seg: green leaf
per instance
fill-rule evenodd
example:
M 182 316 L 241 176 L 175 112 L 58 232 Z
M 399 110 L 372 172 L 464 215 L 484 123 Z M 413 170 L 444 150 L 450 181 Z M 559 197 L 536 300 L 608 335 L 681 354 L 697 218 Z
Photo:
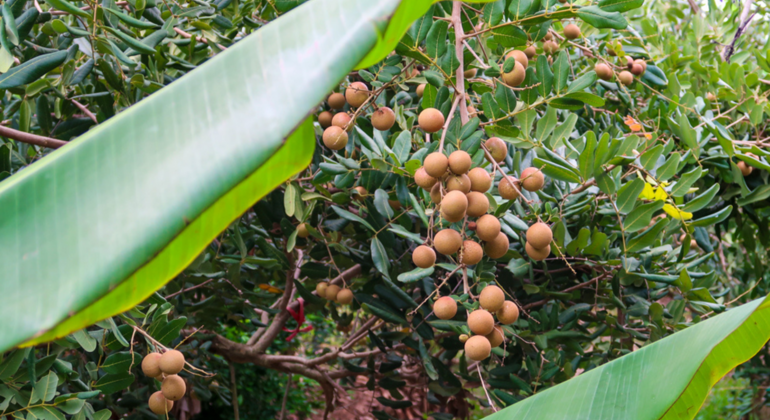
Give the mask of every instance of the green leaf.
M 639 157 L 641 165 L 646 169 L 650 171 L 653 170 L 656 163 L 658 159 L 662 154 L 664 148 L 662 144 L 649 149 Z
M 128 352 L 118 352 L 111 354 L 106 358 L 101 367 L 106 373 L 119 374 L 117 373 L 128 372 L 129 366 L 133 363 L 134 366 L 138 366 L 141 362 L 141 358 L 139 355 Z
M 83 10 L 66 0 L 46 0 L 50 5 L 59 10 L 67 12 L 87 19 L 92 17 L 88 11 Z
M 55 372 L 51 372 L 42 378 L 35 384 L 30 401 L 31 402 L 47 402 L 53 399 L 53 398 L 56 393 L 56 388 L 58 384 L 58 377 Z
M 542 172 L 548 176 L 560 180 L 575 183 L 580 183 L 580 177 L 576 174 L 574 170 L 557 164 L 553 162 L 544 160 L 536 157 L 533 161 L 533 165 L 539 168 L 542 167 Z
M 96 349 L 97 343 L 95 339 L 89 335 L 87 331 L 84 329 L 82 330 L 76 331 L 73 335 L 83 349 L 87 352 L 91 352 Z
M 9 354 L 0 364 L 0 380 L 6 380 L 12 377 L 17 371 L 29 353 L 31 349 L 28 348 L 24 349 L 18 349 Z
M 368 228 L 374 232 L 376 231 L 367 221 L 360 217 L 348 211 L 336 206 L 331 207 L 339 216 L 352 222 L 359 223 Z
M 548 62 L 548 59 L 543 55 L 539 55 L 537 59 L 536 68 L 537 73 L 540 79 L 540 85 L 538 85 L 538 91 L 541 96 L 545 98 L 549 95 L 553 87 L 553 83 L 554 75 Z
M 567 81 L 569 76 L 569 63 L 567 51 L 561 50 L 558 57 L 554 61 L 553 67 L 554 81 L 554 89 L 557 94 L 564 89 L 567 85 Z
M 621 30 L 626 28 L 628 24 L 625 18 L 620 13 L 607 11 L 597 6 L 591 6 L 587 7 L 584 7 L 577 10 L 577 16 L 590 25 L 600 29 L 608 28 Z
M 675 175 L 677 171 L 681 156 L 678 152 L 673 152 L 670 156 L 657 170 L 657 176 L 658 180 L 662 181 L 666 181 Z
M 7 72 L 0 76 L 0 89 L 7 89 L 24 85 L 35 81 L 50 71 L 56 68 L 66 60 L 67 56 L 67 51 L 58 51 L 58 52 L 41 55 L 12 68 Z
M 3 21 L 6 31 L 6 35 L 9 36 L 9 41 L 14 45 L 19 45 L 20 39 L 19 33 L 17 28 L 15 19 L 12 11 L 10 6 L 8 2 L 4 2 L 2 6 L 2 11 Z
M 675 197 L 680 197 L 686 194 L 690 187 L 701 177 L 704 172 L 700 167 L 696 167 L 691 171 L 682 175 L 682 177 L 672 186 L 670 194 Z
M 661 219 L 651 227 L 641 232 L 627 241 L 626 246 L 627 251 L 632 252 L 639 251 L 654 244 L 659 238 L 660 233 L 662 232 L 668 222 L 666 219 Z
M 534 0 L 511 0 L 508 10 L 510 11 L 512 19 L 517 20 L 525 16 L 532 6 Z
M 514 47 L 527 45 L 528 39 L 527 34 L 520 28 L 517 26 L 507 25 L 505 26 L 497 27 L 490 32 L 494 37 L 494 41 L 506 48 L 510 48 Z
M 116 10 L 105 7 L 101 9 L 115 16 L 120 20 L 130 26 L 140 29 L 155 29 L 159 27 L 159 26 L 153 23 L 145 21 L 140 20 Z
M 434 271 L 434 266 L 426 269 L 420 268 L 416 268 L 410 271 L 399 274 L 397 278 L 400 282 L 409 283 L 417 281 L 423 278 L 428 277 L 432 275 Z
M 103 376 L 94 384 L 94 388 L 101 390 L 105 394 L 111 394 L 127 388 L 134 382 L 134 376 L 127 372 L 120 372 L 122 373 L 111 374 L 107 374 Z
M 608 12 L 624 12 L 638 8 L 642 6 L 645 0 L 600 0 L 598 4 L 600 8 Z
M 629 213 L 624 222 L 624 230 L 628 232 L 636 232 L 649 225 L 652 217 L 655 212 L 661 210 L 665 202 L 663 201 L 655 201 L 650 203 L 644 204 L 637 207 Z
M 693 221 L 688 225 L 695 227 L 702 226 L 708 226 L 719 223 L 723 221 L 729 216 L 732 211 L 732 205 L 730 205 L 715 213 Z
M 384 274 L 386 277 L 389 276 L 389 272 L 390 262 L 385 248 L 379 239 L 376 237 L 372 239 L 371 248 L 372 259 L 377 270 Z
M 708 189 L 685 204 L 682 210 L 688 212 L 694 212 L 700 210 L 709 204 L 720 190 L 719 184 L 714 184 Z
M 575 93 L 570 93 L 564 96 L 565 99 L 577 100 L 586 104 L 590 105 L 594 107 L 602 107 L 605 103 L 604 99 L 594 94 L 586 92 L 573 92 Z
M 435 60 L 444 55 L 447 49 L 447 36 L 449 24 L 447 21 L 439 20 L 433 23 L 427 35 L 426 42 L 426 54 Z
M 538 121 L 536 125 L 536 138 L 542 142 L 547 137 L 548 137 L 555 127 L 558 121 L 558 117 L 556 111 L 556 109 L 552 107 L 548 107 L 544 115 Z
M 598 78 L 594 70 L 590 70 L 580 77 L 572 82 L 569 86 L 567 93 L 579 92 L 589 87 L 594 85 L 594 84 Z
M 516 106 L 516 98 L 512 90 L 502 84 L 498 84 L 495 93 L 495 98 L 498 105 L 504 113 L 511 113 L 515 110 Z
M 583 179 L 589 179 L 593 177 L 594 171 L 594 160 L 595 154 L 594 152 L 597 145 L 597 140 L 594 131 L 590 131 L 585 134 L 586 144 L 578 159 L 580 173 Z
M 644 188 L 645 183 L 641 178 L 637 178 L 623 185 L 619 190 L 616 204 L 620 213 L 627 213 L 633 209 L 636 203 L 638 197 Z

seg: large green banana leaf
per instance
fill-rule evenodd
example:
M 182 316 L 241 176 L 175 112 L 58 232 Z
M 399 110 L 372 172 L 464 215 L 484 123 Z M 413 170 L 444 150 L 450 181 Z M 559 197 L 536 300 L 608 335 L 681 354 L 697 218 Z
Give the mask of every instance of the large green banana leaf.
M 637 420 L 670 419 L 692 419 L 698 412 L 713 385 L 734 367 L 755 355 L 770 338 L 770 298 L 756 300 L 683 330 L 612 362 L 587 372 L 485 418 L 487 420 L 505 420 L 509 419 L 588 420 L 632 419 Z

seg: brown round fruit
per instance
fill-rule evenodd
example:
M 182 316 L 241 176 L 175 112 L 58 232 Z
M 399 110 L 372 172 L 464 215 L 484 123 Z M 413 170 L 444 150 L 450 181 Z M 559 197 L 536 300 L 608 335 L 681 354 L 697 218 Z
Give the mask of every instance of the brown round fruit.
M 361 186 L 357 186 L 352 189 L 357 193 L 352 194 L 353 198 L 357 201 L 365 201 L 365 197 L 369 194 L 365 187 Z
M 416 93 L 418 97 L 422 98 L 423 96 L 424 90 L 426 86 L 426 84 L 420 84 L 416 89 Z
M 477 69 L 475 68 L 470 68 L 472 69 L 465 70 L 464 73 L 464 78 L 468 79 L 473 78 L 475 77 L 477 73 Z
M 181 399 L 185 394 L 186 390 L 186 385 L 184 379 L 177 375 L 170 375 L 166 376 L 162 383 L 161 388 L 162 393 L 164 397 L 168 400 L 173 401 L 177 401 Z
M 328 282 L 318 282 L 316 286 L 316 292 L 319 297 L 325 298 L 326 292 L 328 286 Z
M 365 103 L 369 96 L 369 90 L 367 86 L 362 82 L 355 82 L 350 84 L 347 88 L 345 92 L 345 98 L 348 104 L 355 108 L 359 107 Z
M 470 192 L 471 188 L 471 181 L 467 174 L 461 174 L 463 175 L 451 176 L 446 180 L 446 189 L 449 191 L 460 191 L 466 193 Z
M 603 63 L 597 63 L 594 68 L 594 70 L 599 78 L 606 81 L 610 80 L 613 76 L 613 72 L 611 68 L 607 64 Z
M 455 174 L 459 175 L 466 174 L 469 170 L 471 166 L 472 162 L 471 156 L 466 152 L 462 150 L 458 150 L 451 153 L 448 158 L 448 162 L 450 170 Z
M 430 194 L 431 200 L 434 204 L 438 204 L 442 201 L 441 193 L 440 188 L 441 190 L 441 184 L 437 182 L 430 190 Z
M 553 36 L 551 32 L 549 31 L 544 35 L 543 39 L 547 41 L 551 41 L 553 38 Z
M 522 170 L 521 176 L 520 183 L 525 190 L 532 192 L 537 191 L 543 188 L 545 180 L 543 173 L 539 169 L 535 167 L 530 167 Z
M 418 123 L 421 129 L 428 133 L 433 133 L 437 132 L 442 129 L 445 122 L 444 115 L 438 110 L 434 108 L 427 108 L 420 113 L 418 117 Z
M 348 304 L 352 303 L 354 297 L 353 293 L 350 289 L 344 288 L 338 292 L 336 300 L 337 303 L 345 305 L 350 305 Z
M 335 109 L 343 109 L 346 103 L 345 96 L 341 93 L 333 93 L 328 97 L 327 102 L 330 108 Z
M 525 250 L 527 254 L 532 260 L 537 261 L 542 261 L 546 259 L 550 254 L 551 249 L 549 244 L 545 248 L 539 249 L 532 247 L 530 243 L 526 242 L 525 246 Z
M 709 101 L 713 101 L 712 102 L 717 100 L 717 98 L 712 92 L 708 92 L 706 95 L 706 99 Z
M 526 68 L 517 61 L 512 71 L 508 73 L 503 73 L 502 78 L 505 84 L 512 87 L 518 87 L 524 81 L 526 74 Z
M 508 250 L 510 245 L 508 237 L 501 231 L 493 241 L 489 241 L 486 243 L 484 248 L 486 255 L 493 259 L 497 259 L 502 257 L 506 254 Z
M 506 59 L 509 58 L 513 58 L 516 62 L 521 64 L 525 70 L 528 66 L 529 61 L 529 57 L 526 53 L 526 49 L 525 51 L 513 50 L 506 55 Z
M 141 368 L 144 374 L 148 377 L 154 378 L 159 376 L 162 373 L 159 366 L 159 361 L 162 355 L 156 352 L 148 353 L 143 359 L 141 364 Z
M 537 222 L 528 228 L 526 235 L 526 241 L 534 248 L 539 249 L 543 249 L 550 245 L 550 244 L 553 239 L 553 234 L 549 226 L 542 222 Z
M 737 161 L 737 166 L 740 170 L 743 176 L 745 177 L 749 175 L 753 172 L 753 167 L 747 164 L 743 161 Z
M 520 183 L 514 180 L 513 183 L 509 181 L 509 177 L 503 177 L 498 185 L 498 190 L 499 194 L 503 199 L 512 200 L 517 199 L 520 195 Z
M 448 296 L 444 296 L 435 301 L 433 307 L 434 314 L 440 319 L 445 320 L 452 319 L 456 315 L 457 311 L 457 303 L 452 297 Z
M 476 234 L 481 240 L 486 241 L 492 241 L 496 239 L 498 235 L 501 231 L 501 226 L 500 222 L 497 217 L 487 214 L 480 217 L 477 221 L 477 227 Z
M 460 263 L 468 265 L 474 265 L 481 261 L 483 257 L 483 250 L 481 246 L 477 243 L 470 240 L 465 240 L 463 244 L 461 251 L 461 256 L 459 259 Z
M 375 111 L 372 115 L 371 120 L 373 127 L 380 131 L 387 131 L 395 124 L 396 118 L 395 114 L 390 107 L 381 107 Z
M 484 215 L 488 212 L 489 206 L 489 200 L 486 195 L 480 192 L 474 191 L 467 194 L 468 205 L 466 213 L 469 217 L 480 217 Z
M 496 312 L 497 318 L 500 323 L 505 325 L 509 325 L 513 323 L 518 319 L 519 315 L 519 311 L 518 307 L 514 302 L 510 301 L 505 301 L 501 309 Z
M 390 206 L 393 210 L 398 211 L 402 209 L 402 206 L 400 202 L 401 201 L 388 199 L 388 202 Z
M 436 259 L 436 255 L 435 251 L 431 248 L 424 245 L 420 245 L 413 251 L 412 256 L 412 260 L 415 265 L 420 268 L 429 268 L 434 266 Z
M 630 71 L 631 71 L 632 74 L 638 76 L 643 74 L 644 72 L 644 67 L 637 63 L 634 63 Z
M 465 353 L 468 358 L 474 361 L 482 361 L 489 357 L 491 350 L 491 345 L 488 339 L 482 335 L 476 335 L 471 337 L 465 342 L 464 347 Z
M 554 54 L 558 52 L 559 48 L 558 44 L 550 40 L 544 42 L 543 47 L 544 52 L 548 54 Z
M 471 191 L 483 192 L 481 193 L 488 191 L 491 187 L 493 182 L 490 174 L 483 168 L 478 167 L 470 170 L 468 174 L 471 182 Z
M 459 191 L 451 191 L 446 193 L 441 201 L 441 215 L 447 220 L 451 222 L 456 222 L 460 220 L 464 217 L 468 207 L 468 200 L 465 194 Z
M 429 175 L 435 178 L 441 178 L 446 172 L 449 165 L 448 158 L 442 153 L 437 152 L 433 152 L 427 156 L 424 161 L 424 167 L 428 175 Z
M 148 403 L 150 410 L 154 413 L 158 415 L 165 415 L 171 410 L 173 406 L 173 402 L 166 399 L 161 391 L 157 391 L 150 396 Z
M 492 348 L 500 346 L 504 340 L 504 336 L 502 328 L 498 326 L 495 326 L 492 332 L 485 336 L 489 341 Z
M 327 286 L 325 294 L 325 298 L 330 301 L 336 301 L 338 293 L 339 293 L 341 289 L 338 285 L 329 285 Z
M 434 236 L 434 247 L 436 251 L 444 255 L 450 255 L 456 253 L 460 248 L 462 244 L 462 238 L 459 232 L 455 230 L 447 228 L 440 231 Z
M 469 328 L 474 334 L 485 335 L 489 334 L 493 329 L 495 320 L 492 315 L 487 311 L 483 309 L 476 309 L 468 315 L 467 322 Z
M 330 126 L 324 130 L 323 135 L 323 142 L 326 147 L 332 150 L 339 150 L 343 149 L 347 145 L 348 139 L 348 134 L 342 128 L 335 126 Z
M 491 312 L 495 312 L 500 309 L 505 301 L 505 295 L 501 288 L 495 285 L 489 285 L 484 288 L 481 292 L 479 296 L 479 302 L 481 307 Z
M 339 112 L 334 115 L 332 119 L 331 125 L 347 130 L 351 127 L 350 122 L 352 119 L 350 115 L 344 112 Z
M 485 141 L 486 148 L 488 149 L 490 154 L 495 161 L 499 163 L 503 161 L 508 154 L 507 144 L 501 139 L 497 137 L 492 137 Z
M 184 356 L 180 351 L 172 349 L 164 353 L 159 360 L 158 364 L 160 369 L 163 373 L 167 375 L 171 375 L 179 373 L 183 368 L 185 364 L 185 360 Z
M 310 232 L 306 223 L 302 223 L 297 226 L 297 236 L 300 238 L 307 238 L 310 236 Z
M 641 66 L 642 66 L 642 75 L 647 69 L 647 63 L 645 60 L 641 59 L 636 59 L 634 62 L 635 66 L 637 64 Z
M 333 114 L 331 112 L 327 111 L 322 111 L 318 116 L 318 121 L 320 126 L 325 129 L 326 128 L 332 125 Z
M 634 62 L 634 59 L 630 56 L 625 56 L 626 66 L 629 71 L 633 66 Z
M 622 84 L 627 86 L 632 84 L 634 80 L 633 74 L 628 71 L 623 71 L 619 73 L 618 78 Z
M 423 166 L 416 171 L 415 176 L 415 181 L 417 185 L 426 190 L 430 190 L 436 185 L 438 181 L 436 177 L 433 177 L 428 174 Z
M 536 54 L 536 47 L 533 45 L 531 45 L 525 49 L 524 52 L 528 59 L 532 59 Z
M 572 23 L 570 23 L 564 27 L 564 31 L 563 32 L 566 39 L 573 40 L 578 38 L 582 35 L 581 34 L 580 28 L 576 25 Z

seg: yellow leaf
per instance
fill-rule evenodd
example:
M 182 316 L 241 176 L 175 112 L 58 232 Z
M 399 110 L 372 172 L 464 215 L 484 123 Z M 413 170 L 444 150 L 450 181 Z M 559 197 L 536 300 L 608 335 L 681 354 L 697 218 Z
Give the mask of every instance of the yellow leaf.
M 655 193 L 651 184 L 646 182 L 642 192 L 640 193 L 639 198 L 645 199 L 648 200 L 654 200 L 655 198 Z
M 270 293 L 278 294 L 282 294 L 283 290 L 277 288 L 269 285 L 267 284 L 261 284 L 260 283 L 259 288 L 266 291 Z
M 674 218 L 678 220 L 688 220 L 692 219 L 693 215 L 692 213 L 686 212 L 680 210 L 676 207 L 670 204 L 665 204 L 662 209 L 669 215 Z
M 663 187 L 663 185 L 662 185 L 655 189 L 654 200 L 662 201 L 666 200 L 667 196 L 667 195 Z

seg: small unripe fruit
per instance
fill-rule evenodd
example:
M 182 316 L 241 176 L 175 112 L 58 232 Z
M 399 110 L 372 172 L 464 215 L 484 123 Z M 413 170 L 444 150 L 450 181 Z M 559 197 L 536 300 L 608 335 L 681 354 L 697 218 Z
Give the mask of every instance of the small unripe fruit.
M 341 289 L 339 286 L 331 284 L 327 286 L 325 296 L 324 296 L 327 300 L 332 301 L 336 301 L 338 293 L 339 293 Z
M 424 90 L 426 86 L 426 84 L 420 84 L 416 89 L 416 93 L 418 97 L 422 98 L 423 96 Z
M 555 54 L 559 49 L 559 45 L 554 42 L 549 40 L 543 43 L 543 49 L 547 54 Z
M 297 226 L 296 231 L 297 229 L 297 236 L 300 238 L 304 238 L 302 239 L 309 237 L 310 233 L 310 231 L 309 231 L 306 223 L 302 223 Z
M 348 129 L 351 127 L 350 123 L 352 119 L 350 115 L 344 112 L 339 112 L 334 115 L 332 119 L 332 126 L 336 126 L 343 129 Z
M 529 57 L 526 53 L 526 49 L 525 51 L 513 50 L 506 55 L 506 59 L 509 58 L 513 58 L 516 62 L 521 64 L 525 70 L 528 66 L 529 61 Z
M 316 286 L 316 292 L 319 297 L 325 298 L 326 296 L 326 291 L 328 286 L 328 282 L 318 282 Z
M 171 375 L 179 373 L 183 368 L 185 364 L 185 360 L 184 356 L 180 351 L 172 349 L 164 353 L 159 360 L 158 364 L 160 369 L 163 373 L 167 375 Z
M 550 245 L 550 244 L 553 239 L 553 234 L 549 226 L 542 222 L 538 222 L 529 227 L 526 234 L 526 241 L 534 248 L 543 249 Z
M 570 23 L 564 27 L 564 35 L 566 39 L 573 40 L 578 38 L 581 36 L 581 32 L 579 27 L 577 25 Z
M 493 182 L 490 174 L 483 168 L 478 167 L 470 170 L 468 174 L 469 178 L 471 182 L 471 191 L 485 192 L 491 188 Z
M 426 190 L 430 190 L 436 185 L 438 181 L 436 177 L 433 177 L 428 174 L 423 166 L 416 171 L 415 176 L 415 181 L 417 185 Z
M 150 410 L 154 413 L 158 415 L 165 415 L 171 410 L 173 406 L 173 402 L 166 399 L 161 391 L 157 391 L 150 396 L 148 403 Z
M 462 244 L 462 237 L 458 231 L 451 229 L 444 229 L 435 234 L 434 240 L 434 247 L 436 251 L 444 255 L 450 255 L 456 253 L 460 248 Z
M 340 109 L 344 108 L 346 102 L 345 97 L 342 93 L 333 93 L 328 97 L 327 102 L 330 108 L 335 109 Z
M 477 224 L 475 222 L 471 221 L 469 221 L 466 226 L 468 230 L 475 232 L 477 228 Z
M 617 54 L 614 49 L 608 47 L 607 50 L 608 55 L 613 57 L 617 56 Z
M 420 245 L 413 251 L 412 256 L 412 260 L 415 265 L 420 268 L 429 268 L 434 266 L 436 259 L 436 255 L 435 251 L 431 248 L 424 245 Z
M 461 256 L 459 259 L 460 263 L 468 265 L 474 265 L 481 261 L 483 257 L 483 250 L 481 246 L 477 243 L 470 240 L 465 240 L 463 244 L 461 251 Z
M 507 144 L 501 139 L 497 137 L 492 137 L 485 141 L 485 147 L 489 150 L 489 153 L 496 162 L 501 162 L 505 159 L 508 154 Z
M 468 207 L 468 200 L 465 194 L 459 191 L 450 191 L 445 195 L 441 201 L 441 215 L 447 220 L 451 222 L 456 222 L 463 219 Z
M 594 68 L 594 70 L 599 78 L 606 81 L 610 80 L 613 76 L 613 72 L 611 68 L 607 64 L 603 63 L 597 63 Z
M 185 394 L 186 390 L 186 385 L 184 381 L 180 376 L 176 375 L 168 375 L 163 381 L 161 386 L 161 390 L 165 398 L 171 401 L 177 401 L 181 399 Z
M 475 108 L 473 106 L 469 105 L 466 109 L 470 117 L 474 117 L 477 112 Z
M 533 45 L 531 45 L 525 49 L 524 52 L 525 54 L 528 59 L 532 59 L 536 54 L 536 47 Z
M 502 328 L 498 326 L 495 326 L 492 332 L 485 336 L 489 341 L 492 348 L 500 346 L 504 340 L 504 336 Z
M 537 261 L 542 261 L 546 259 L 550 254 L 551 249 L 550 245 L 546 246 L 545 248 L 539 249 L 532 247 L 530 243 L 526 242 L 525 246 L 525 250 L 527 254 L 532 260 Z
M 476 234 L 481 240 L 486 241 L 491 241 L 495 239 L 501 231 L 501 226 L 500 222 L 497 217 L 488 214 L 480 217 L 477 221 L 477 227 Z
M 511 200 L 517 199 L 520 195 L 520 183 L 516 181 L 511 182 L 507 176 L 504 176 L 501 180 L 498 185 L 498 192 L 500 196 L 504 199 Z
M 468 315 L 467 323 L 469 328 L 474 334 L 485 335 L 489 334 L 493 330 L 494 324 L 494 318 L 489 312 L 483 309 L 476 309 Z
M 465 70 L 464 73 L 464 78 L 469 79 L 469 78 L 473 78 L 475 77 L 477 73 L 477 69 L 475 68 L 470 68 L 472 69 Z
M 437 132 L 442 129 L 445 122 L 445 118 L 443 114 L 438 109 L 432 108 L 427 108 L 420 113 L 418 117 L 418 123 L 421 129 L 428 133 L 433 133 Z
M 463 175 L 451 176 L 446 180 L 446 189 L 449 191 L 460 191 L 464 193 L 469 193 L 471 189 L 471 181 L 467 174 L 461 174 Z
M 494 240 L 486 242 L 484 249 L 487 256 L 493 259 L 497 259 L 503 257 L 508 251 L 510 244 L 508 237 L 501 231 Z
M 533 192 L 542 189 L 544 185 L 545 180 L 544 175 L 538 168 L 534 167 L 530 167 L 522 170 L 521 176 L 520 183 L 525 190 Z
M 518 87 L 524 81 L 526 74 L 526 69 L 517 61 L 512 71 L 508 73 L 503 73 L 502 78 L 505 84 L 512 87 Z
M 448 158 L 448 162 L 450 170 L 455 174 L 459 175 L 466 174 L 469 170 L 472 163 L 471 156 L 466 152 L 462 150 L 458 150 L 451 153 Z
M 505 301 L 501 309 L 496 312 L 497 318 L 500 323 L 505 325 L 509 325 L 513 323 L 518 319 L 519 315 L 519 311 L 518 307 L 514 302 L 510 301 Z
M 471 337 L 465 342 L 464 347 L 466 355 L 468 358 L 474 361 L 482 361 L 489 357 L 491 350 L 491 345 L 489 341 L 485 336 L 480 335 L 476 335 Z
M 505 295 L 501 288 L 495 285 L 490 285 L 485 287 L 482 291 L 479 296 L 479 300 L 480 306 L 490 312 L 495 312 L 500 309 L 501 309 L 505 300 Z
M 618 78 L 622 84 L 627 86 L 632 84 L 634 80 L 633 74 L 628 71 L 623 71 L 619 73 Z
M 369 91 L 367 86 L 362 82 L 354 82 L 349 85 L 345 92 L 345 98 L 348 104 L 349 104 L 353 107 L 357 108 L 366 102 L 369 96 Z
M 544 37 L 543 39 L 547 41 L 551 41 L 553 38 L 553 36 L 551 32 L 549 30 Z
M 381 107 L 375 111 L 372 115 L 371 120 L 373 127 L 380 131 L 387 131 L 395 124 L 396 118 L 395 114 L 391 108 L 387 107 Z
M 141 364 L 141 368 L 144 374 L 148 377 L 154 378 L 159 376 L 162 373 L 159 366 L 159 361 L 162 355 L 159 353 L 156 352 L 152 353 L 148 353 L 143 359 Z
M 489 206 L 489 201 L 485 194 L 478 192 L 474 191 L 467 194 L 468 205 L 466 213 L 469 217 L 480 217 L 487 213 Z
M 441 193 L 440 188 L 441 190 L 441 184 L 437 182 L 430 190 L 430 194 L 431 200 L 434 204 L 438 204 L 442 201 Z
M 448 158 L 442 153 L 437 152 L 433 152 L 427 156 L 424 161 L 424 167 L 428 175 L 429 175 L 435 178 L 441 178 L 446 172 L 449 165 Z
M 637 63 L 634 63 L 630 71 L 631 71 L 632 74 L 638 76 L 643 74 L 644 72 L 643 66 Z
M 339 291 L 337 295 L 336 302 L 340 304 L 347 305 L 348 305 L 353 302 L 354 295 L 352 291 L 350 289 L 344 288 Z
M 323 142 L 326 147 L 332 150 L 339 150 L 343 149 L 347 145 L 348 139 L 348 135 L 345 130 L 339 127 L 335 126 L 330 126 L 324 130 L 323 135 Z
M 745 177 L 749 175 L 753 172 L 753 167 L 747 164 L 743 161 L 737 161 L 737 166 L 740 170 L 743 176 Z
M 318 116 L 318 121 L 320 126 L 325 129 L 332 125 L 333 114 L 331 112 L 327 111 L 322 111 Z
M 458 336 L 458 340 L 463 343 L 465 343 L 470 337 L 466 334 L 461 334 Z
M 435 301 L 433 308 L 434 313 L 439 319 L 446 320 L 452 319 L 456 315 L 457 311 L 457 304 L 455 300 L 449 296 L 444 296 Z
M 709 101 L 716 101 L 717 99 L 717 98 L 712 92 L 708 92 L 706 95 L 706 99 Z

